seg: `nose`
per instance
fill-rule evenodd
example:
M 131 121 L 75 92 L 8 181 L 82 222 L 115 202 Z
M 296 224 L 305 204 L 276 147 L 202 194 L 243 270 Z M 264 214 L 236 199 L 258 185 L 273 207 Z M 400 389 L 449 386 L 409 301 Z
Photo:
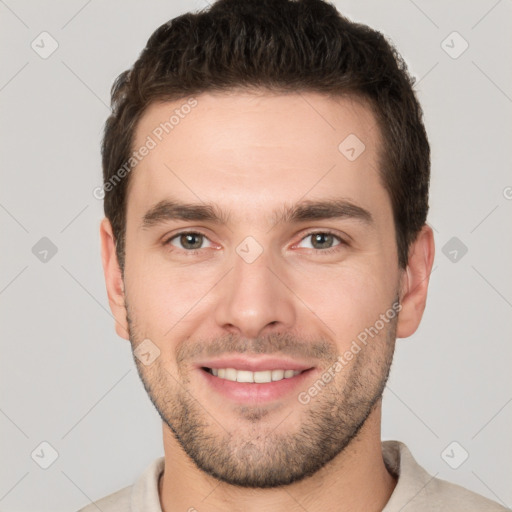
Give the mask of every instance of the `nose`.
M 292 329 L 296 320 L 296 297 L 286 284 L 287 280 L 281 265 L 281 271 L 277 262 L 273 263 L 268 253 L 264 251 L 253 263 L 248 263 L 242 258 L 235 255 L 233 263 L 233 268 L 217 287 L 217 304 L 215 312 L 215 321 L 219 327 L 232 333 L 248 338 L 256 338 L 271 330 L 279 331 Z

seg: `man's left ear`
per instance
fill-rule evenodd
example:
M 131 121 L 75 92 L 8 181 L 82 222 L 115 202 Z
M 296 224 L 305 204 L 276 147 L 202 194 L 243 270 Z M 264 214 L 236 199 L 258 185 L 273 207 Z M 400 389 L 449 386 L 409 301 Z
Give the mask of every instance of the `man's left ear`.
M 417 329 L 420 323 L 426 304 L 427 294 L 430 276 L 432 269 L 435 253 L 435 246 L 433 232 L 431 227 L 425 224 L 419 233 L 416 239 L 411 245 L 409 249 L 409 260 L 406 269 L 402 271 L 400 287 L 400 301 L 402 306 L 398 318 L 396 338 L 405 338 L 411 336 Z

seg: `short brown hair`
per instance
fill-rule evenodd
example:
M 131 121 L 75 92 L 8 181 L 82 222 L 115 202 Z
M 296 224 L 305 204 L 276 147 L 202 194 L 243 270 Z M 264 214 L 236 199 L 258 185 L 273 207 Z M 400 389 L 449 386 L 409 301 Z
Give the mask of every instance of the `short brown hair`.
M 219 0 L 206 10 L 179 16 L 159 27 L 151 36 L 136 63 L 116 79 L 111 92 L 112 112 L 106 123 L 102 147 L 102 155 L 104 184 L 109 183 L 130 158 L 136 125 L 150 104 L 156 101 L 172 101 L 209 91 L 227 91 L 258 88 L 274 92 L 318 92 L 333 96 L 356 96 L 366 101 L 376 117 L 383 141 L 379 168 L 381 180 L 390 197 L 394 216 L 399 267 L 406 268 L 409 248 L 426 221 L 430 175 L 430 149 L 422 119 L 423 113 L 413 90 L 414 79 L 408 73 L 406 64 L 391 43 L 380 33 L 364 25 L 352 22 L 340 14 L 334 6 L 322 0 Z M 112 186 L 105 187 L 104 210 L 112 225 L 120 268 L 124 271 L 124 256 L 126 217 L 126 203 L 129 175 Z

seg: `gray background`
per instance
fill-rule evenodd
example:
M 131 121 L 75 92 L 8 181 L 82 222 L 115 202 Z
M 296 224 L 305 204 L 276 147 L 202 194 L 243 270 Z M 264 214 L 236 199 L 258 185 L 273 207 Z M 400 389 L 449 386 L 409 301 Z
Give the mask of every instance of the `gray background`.
M 71 511 L 133 482 L 143 469 L 162 452 L 161 423 L 137 376 L 128 343 L 116 337 L 108 306 L 100 261 L 98 231 L 103 206 L 91 193 L 101 182 L 99 149 L 102 127 L 109 112 L 109 89 L 115 77 L 133 63 L 154 28 L 182 12 L 207 6 L 203 1 L 46 1 L 0 0 L 0 81 L 1 125 L 0 255 L 1 359 L 0 441 L 2 450 L 0 505 L 2 511 Z M 406 441 L 418 461 L 433 475 L 456 482 L 511 507 L 512 503 L 512 384 L 509 373 L 512 360 L 512 228 L 511 120 L 512 102 L 512 4 L 511 0 L 441 1 L 402 0 L 393 2 L 336 1 L 341 12 L 382 31 L 394 41 L 415 76 L 433 152 L 430 223 L 435 230 L 437 249 L 426 312 L 419 330 L 409 339 L 399 340 L 393 369 L 384 400 L 383 438 Z M 55 53 L 44 59 L 31 48 L 32 40 L 40 52 L 51 50 L 51 40 L 39 34 L 45 30 L 59 43 Z M 48 442 L 59 454 L 48 470 L 39 466 L 52 462 L 51 450 L 41 442 Z M 53 256 L 47 240 L 46 236 L 58 250 Z M 470 47 L 459 56 L 466 40 Z

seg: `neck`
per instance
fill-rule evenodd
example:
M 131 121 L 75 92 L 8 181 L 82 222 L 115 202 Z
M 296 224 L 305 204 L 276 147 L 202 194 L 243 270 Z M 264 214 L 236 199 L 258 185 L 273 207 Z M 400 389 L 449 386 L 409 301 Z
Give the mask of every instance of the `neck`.
M 170 512 L 187 510 L 204 512 L 235 511 L 303 512 L 306 508 L 307 512 L 352 511 L 381 511 L 389 499 L 396 484 L 396 478 L 387 471 L 382 455 L 380 433 L 381 402 L 379 401 L 356 437 L 337 457 L 312 476 L 290 485 L 273 489 L 258 489 L 242 488 L 221 482 L 199 470 L 182 449 L 167 425 L 163 424 L 165 463 L 165 470 L 159 482 L 160 500 L 163 512 Z

